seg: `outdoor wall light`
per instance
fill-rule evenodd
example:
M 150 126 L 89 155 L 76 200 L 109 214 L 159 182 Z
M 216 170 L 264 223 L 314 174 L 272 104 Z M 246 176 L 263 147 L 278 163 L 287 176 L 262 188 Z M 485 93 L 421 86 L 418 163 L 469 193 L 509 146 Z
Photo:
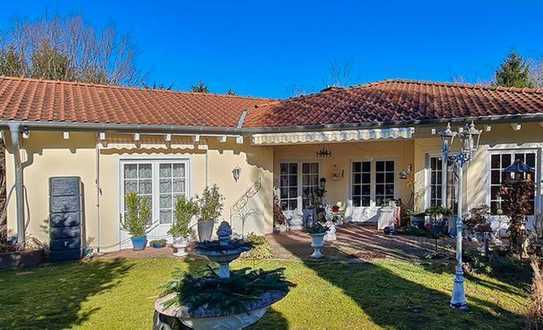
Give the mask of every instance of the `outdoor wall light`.
M 400 179 L 408 179 L 411 174 L 412 170 L 412 165 L 410 164 L 407 169 L 400 171 L 399 176 Z
M 241 170 L 239 167 L 237 167 L 232 170 L 232 174 L 235 181 L 238 182 L 239 178 L 240 178 Z
M 28 127 L 27 126 L 23 126 L 22 129 L 22 135 L 24 139 L 28 139 L 30 135 L 30 131 Z

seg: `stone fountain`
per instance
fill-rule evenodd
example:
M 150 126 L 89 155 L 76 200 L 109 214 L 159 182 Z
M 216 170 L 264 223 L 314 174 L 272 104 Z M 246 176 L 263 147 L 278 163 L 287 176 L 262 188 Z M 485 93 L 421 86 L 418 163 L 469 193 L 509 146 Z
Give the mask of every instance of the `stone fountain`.
M 231 226 L 225 221 L 223 221 L 218 228 L 217 233 L 218 240 L 197 243 L 196 250 L 197 254 L 206 257 L 211 261 L 219 264 L 219 269 L 218 274 L 220 278 L 230 278 L 230 273 L 229 264 L 236 259 L 243 253 L 251 249 L 251 246 L 247 243 L 241 240 L 231 240 L 232 232 Z
M 153 329 L 160 330 L 180 329 L 184 326 L 196 329 L 242 329 L 254 323 L 263 317 L 269 307 L 286 296 L 287 292 L 274 290 L 265 292 L 257 299 L 245 304 L 247 312 L 235 314 L 211 308 L 202 307 L 192 310 L 186 306 L 172 305 L 166 303 L 176 297 L 172 294 L 157 299 L 155 303 L 155 313 L 153 325 Z M 233 240 L 231 226 L 223 220 L 217 231 L 217 240 L 201 242 L 197 243 L 195 250 L 197 254 L 219 264 L 219 270 L 217 274 L 220 280 L 228 281 L 230 277 L 230 271 L 229 264 L 240 256 L 240 254 L 251 249 L 252 245 L 243 240 Z

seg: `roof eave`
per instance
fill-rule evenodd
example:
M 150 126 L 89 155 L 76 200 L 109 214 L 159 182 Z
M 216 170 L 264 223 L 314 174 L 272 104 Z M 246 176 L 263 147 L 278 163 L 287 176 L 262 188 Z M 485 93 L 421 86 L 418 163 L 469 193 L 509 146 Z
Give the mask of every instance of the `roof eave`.
M 205 133 L 222 134 L 237 134 L 239 135 L 257 133 L 273 133 L 292 132 L 315 131 L 361 129 L 393 127 L 426 126 L 441 125 L 448 123 L 461 123 L 473 121 L 479 124 L 494 124 L 512 122 L 543 122 L 543 113 L 535 113 L 533 114 L 524 114 L 470 117 L 463 117 L 440 119 L 431 119 L 404 121 L 376 122 L 333 124 L 307 125 L 296 126 L 240 128 L 234 127 L 194 126 L 170 125 L 119 124 L 109 123 L 102 124 L 98 123 L 85 123 L 71 122 L 6 120 L 0 121 L 0 128 L 7 128 L 9 124 L 19 124 L 30 128 L 48 130 L 105 131 L 123 131 L 167 133 L 201 134 Z
M 543 113 L 538 113 L 534 114 L 525 114 L 505 115 L 469 117 L 464 117 L 437 119 L 431 119 L 400 121 L 378 122 L 353 123 L 337 124 L 306 125 L 300 126 L 267 127 L 255 128 L 247 128 L 253 133 L 272 133 L 310 131 L 338 130 L 351 129 L 361 129 L 417 126 L 421 127 L 428 126 L 443 125 L 447 123 L 462 123 L 474 121 L 479 124 L 493 124 L 513 122 L 543 122 Z
M 137 124 L 91 123 L 67 122 L 43 121 L 4 121 L 0 121 L 0 127 L 7 128 L 9 124 L 18 124 L 30 128 L 48 130 L 52 130 L 99 131 L 126 131 L 145 132 L 168 133 L 202 134 L 203 133 L 226 134 L 241 134 L 240 129 L 232 127 L 197 126 L 169 125 L 153 125 Z

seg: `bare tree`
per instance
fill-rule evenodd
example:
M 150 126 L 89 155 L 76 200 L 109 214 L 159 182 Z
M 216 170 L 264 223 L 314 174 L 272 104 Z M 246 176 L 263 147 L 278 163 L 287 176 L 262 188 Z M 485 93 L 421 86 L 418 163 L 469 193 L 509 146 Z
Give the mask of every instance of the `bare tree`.
M 345 87 L 351 85 L 352 81 L 353 66 L 351 62 L 347 62 L 341 63 L 336 60 L 332 60 L 329 66 L 329 70 L 328 75 L 324 80 L 324 87 Z
M 534 60 L 530 61 L 530 78 L 536 87 L 543 88 L 543 59 L 539 60 L 541 61 L 536 61 Z
M 2 43 L 0 47 L 0 74 L 37 78 L 87 82 L 118 85 L 138 85 L 143 83 L 142 75 L 136 68 L 134 63 L 135 51 L 127 36 L 119 36 L 112 26 L 99 31 L 86 24 L 80 16 L 64 18 L 57 17 L 50 19 L 44 18 L 33 21 L 17 21 L 12 28 L 4 33 Z

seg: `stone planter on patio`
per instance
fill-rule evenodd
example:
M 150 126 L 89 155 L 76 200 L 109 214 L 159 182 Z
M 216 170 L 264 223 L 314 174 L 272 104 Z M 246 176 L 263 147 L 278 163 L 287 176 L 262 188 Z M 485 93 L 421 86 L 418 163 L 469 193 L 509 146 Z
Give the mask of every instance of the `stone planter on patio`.
M 315 234 L 310 234 L 312 241 L 311 246 L 312 246 L 314 250 L 310 257 L 313 258 L 318 259 L 322 257 L 323 255 L 321 251 L 321 250 L 324 246 L 324 237 L 327 233 L 313 233 Z
M 179 257 L 188 255 L 187 254 L 186 249 L 188 247 L 189 243 L 189 239 L 184 237 L 174 238 L 172 246 L 175 250 L 174 255 Z

